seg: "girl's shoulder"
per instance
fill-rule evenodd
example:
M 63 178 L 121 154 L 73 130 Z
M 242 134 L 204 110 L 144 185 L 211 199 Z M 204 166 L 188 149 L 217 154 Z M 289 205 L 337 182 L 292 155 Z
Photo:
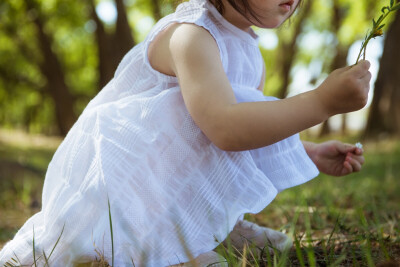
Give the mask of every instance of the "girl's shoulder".
M 173 23 L 155 37 L 153 41 L 149 45 L 147 54 L 149 62 L 153 69 L 169 76 L 176 76 L 175 69 L 174 59 L 180 58 L 182 60 L 192 60 L 196 54 L 202 54 L 203 56 L 215 47 L 216 43 L 213 37 L 203 28 L 194 24 L 178 23 Z M 196 61 L 191 63 L 196 64 Z
M 190 0 L 179 5 L 175 12 L 165 17 L 158 22 L 152 30 L 145 41 L 146 55 L 151 66 L 156 70 L 164 74 L 171 76 L 175 76 L 172 64 L 171 52 L 178 50 L 180 55 L 193 53 L 200 49 L 202 53 L 207 53 L 207 47 L 218 45 L 219 48 L 222 39 L 218 24 L 210 9 L 212 5 L 206 0 Z
M 177 8 L 175 12 L 165 17 L 158 22 L 153 28 L 146 39 L 150 42 L 160 33 L 166 29 L 172 24 L 192 24 L 203 28 L 207 30 L 211 34 L 214 39 L 220 39 L 220 26 L 221 24 L 215 16 L 215 9 L 213 5 L 207 0 L 191 0 L 180 4 Z

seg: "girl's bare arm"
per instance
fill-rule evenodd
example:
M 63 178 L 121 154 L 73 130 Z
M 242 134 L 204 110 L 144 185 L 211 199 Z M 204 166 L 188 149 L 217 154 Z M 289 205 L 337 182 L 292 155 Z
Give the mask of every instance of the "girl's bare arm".
M 221 62 L 217 44 L 210 34 L 203 28 L 190 24 L 183 24 L 170 27 L 157 45 L 157 52 L 163 55 L 163 59 L 157 60 L 158 57 L 152 57 L 151 63 L 155 66 L 162 66 L 176 75 L 179 81 L 186 106 L 194 121 L 211 141 L 221 149 L 233 151 L 247 150 L 266 146 L 281 140 L 310 127 L 322 122 L 332 115 L 360 109 L 366 104 L 370 75 L 368 71 L 369 63 L 363 62 L 354 67 L 337 70 L 320 86 L 315 90 L 282 100 L 270 102 L 259 102 L 237 103 L 232 89 Z

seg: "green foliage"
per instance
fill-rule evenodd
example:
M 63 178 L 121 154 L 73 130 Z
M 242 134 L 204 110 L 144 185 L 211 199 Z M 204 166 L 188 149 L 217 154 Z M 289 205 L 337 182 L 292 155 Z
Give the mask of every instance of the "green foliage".
M 40 51 L 37 28 L 33 22 L 39 15 L 44 23 L 44 30 L 52 39 L 52 48 L 61 64 L 65 77 L 65 81 L 75 100 L 74 109 L 76 116 L 80 114 L 88 102 L 97 92 L 97 86 L 99 79 L 98 66 L 99 62 L 98 49 L 93 21 L 90 15 L 91 9 L 88 1 L 50 0 L 36 0 L 37 9 L 27 9 L 25 1 L 21 0 L 0 1 L 0 126 L 8 128 L 21 128 L 31 132 L 52 134 L 56 132 L 55 104 L 49 94 L 49 90 L 40 68 L 43 57 Z M 265 87 L 266 94 L 277 95 L 283 83 L 282 74 L 277 65 L 282 56 L 279 51 L 283 44 L 294 38 L 294 28 L 299 23 L 305 23 L 295 45 L 299 48 L 294 61 L 294 66 L 307 66 L 315 62 L 323 62 L 321 71 L 312 74 L 311 83 L 331 71 L 329 66 L 337 52 L 337 44 L 348 47 L 363 36 L 363 31 L 371 17 L 376 16 L 380 6 L 389 0 L 364 0 L 360 1 L 346 0 L 314 0 L 312 4 L 312 14 L 303 22 L 298 20 L 299 14 L 295 14 L 290 21 L 276 31 L 280 41 L 277 48 L 270 50 L 261 49 L 266 63 L 267 75 Z M 141 0 L 126 0 L 125 4 L 136 41 L 142 41 L 155 21 L 153 1 Z M 344 20 L 337 31 L 332 28 L 333 7 L 335 3 L 339 4 Z M 161 16 L 165 16 L 173 11 L 179 1 L 172 0 L 160 1 L 159 5 Z M 390 1 L 390 5 L 383 10 L 386 15 L 389 10 L 397 10 L 400 5 Z M 106 31 L 112 30 L 115 25 L 106 25 Z M 318 39 L 313 41 L 311 47 L 310 37 Z M 293 51 L 283 51 L 288 54 Z
M 57 129 L 54 108 L 55 104 L 49 94 L 49 90 L 46 80 L 41 71 L 40 64 L 44 61 L 40 46 L 38 31 L 34 21 L 39 15 L 44 24 L 44 31 L 52 39 L 52 49 L 61 65 L 65 76 L 65 81 L 75 100 L 74 112 L 79 115 L 90 100 L 98 91 L 97 85 L 99 80 L 98 65 L 98 45 L 93 26 L 93 21 L 90 15 L 91 10 L 88 1 L 50 0 L 36 0 L 37 7 L 33 9 L 28 9 L 25 1 L 21 0 L 0 1 L 0 126 L 4 128 L 21 128 L 34 133 L 56 133 Z M 140 18 L 153 17 L 151 1 L 126 1 L 131 24 L 134 29 Z M 166 1 L 161 10 L 163 15 L 173 10 L 174 1 Z M 142 40 L 147 32 L 135 30 L 137 40 Z
M 378 19 L 379 20 L 372 19 L 372 28 L 366 36 L 363 43 L 362 44 L 359 54 L 357 58 L 356 63 L 356 65 L 361 58 L 362 55 L 364 60 L 365 59 L 367 46 L 370 40 L 376 37 L 381 36 L 383 35 L 383 31 L 382 29 L 385 25 L 386 24 L 382 24 L 383 22 L 390 13 L 393 12 L 397 11 L 400 7 L 400 3 L 394 4 L 394 0 L 390 0 L 390 4 L 387 6 L 382 7 L 381 11 L 382 13 Z
M 87 19 L 78 10 L 84 10 L 82 2 L 54 1 L 40 1 L 39 9 L 28 9 L 22 0 L 15 1 L 3 1 L 1 7 L 5 15 L 0 17 L 0 24 L 2 28 L 0 32 L 0 82 L 0 97 L 2 101 L 0 108 L 0 123 L 3 127 L 22 128 L 35 132 L 53 132 L 55 123 L 53 102 L 47 93 L 48 89 L 46 82 L 41 73 L 40 65 L 43 60 L 38 44 L 38 32 L 33 22 L 38 15 L 45 20 L 44 30 L 53 37 L 53 49 L 57 54 L 66 72 L 86 73 L 80 80 L 75 77 L 67 76 L 67 81 L 77 94 L 84 94 L 91 97 L 95 90 L 95 76 L 86 71 L 87 65 L 85 61 L 89 61 L 94 69 L 96 56 L 92 48 L 94 44 L 89 35 L 83 31 L 83 24 Z

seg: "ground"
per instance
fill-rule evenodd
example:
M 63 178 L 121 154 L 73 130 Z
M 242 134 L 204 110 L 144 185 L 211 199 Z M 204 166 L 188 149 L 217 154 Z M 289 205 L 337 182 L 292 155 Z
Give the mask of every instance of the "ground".
M 364 142 L 366 163 L 362 172 L 339 178 L 330 177 L 323 175 L 306 184 L 284 191 L 260 214 L 246 216 L 248 220 L 254 221 L 261 225 L 280 230 L 293 237 L 295 246 L 289 251 L 273 255 L 265 254 L 261 259 L 248 254 L 244 257 L 242 252 L 234 252 L 232 248 L 219 247 L 218 251 L 227 258 L 231 266 L 246 266 L 245 260 L 248 266 L 400 266 L 400 182 L 400 140 L 386 139 L 379 141 Z M 41 209 L 41 192 L 46 168 L 61 139 L 35 135 L 28 135 L 22 132 L 0 130 L 0 248 L 13 236 L 25 220 Z M 357 137 L 346 137 L 346 141 L 355 142 Z

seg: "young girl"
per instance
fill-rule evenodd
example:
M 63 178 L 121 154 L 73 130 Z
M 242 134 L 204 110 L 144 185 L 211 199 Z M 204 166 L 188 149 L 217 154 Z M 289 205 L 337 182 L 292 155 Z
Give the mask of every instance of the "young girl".
M 232 244 L 240 249 L 247 240 L 263 247 L 268 240 L 272 246 L 282 249 L 291 243 L 284 234 L 241 220 L 244 213 L 258 213 L 268 205 L 280 191 L 308 181 L 316 176 L 319 171 L 336 176 L 346 175 L 360 170 L 364 160 L 361 149 L 335 141 L 319 144 L 300 141 L 296 133 L 322 122 L 333 115 L 358 110 L 366 104 L 370 81 L 369 62 L 363 61 L 355 66 L 336 70 L 315 90 L 282 100 L 265 97 L 261 92 L 265 76 L 264 64 L 257 45 L 257 37 L 250 27 L 276 28 L 291 16 L 300 0 L 191 0 L 180 5 L 175 13 L 160 20 L 144 42 L 136 46 L 125 56 L 109 84 L 91 101 L 56 152 L 48 168 L 43 191 L 42 210 L 27 221 L 14 238 L 0 251 L 0 265 L 17 257 L 22 264 L 44 265 L 47 257 L 51 266 L 71 266 L 75 263 L 92 261 L 100 252 L 110 264 L 117 266 L 152 266 L 190 265 L 203 266 L 218 262 L 215 266 L 228 266 L 213 250 L 231 232 Z M 110 227 L 110 214 L 112 219 L 112 239 Z

